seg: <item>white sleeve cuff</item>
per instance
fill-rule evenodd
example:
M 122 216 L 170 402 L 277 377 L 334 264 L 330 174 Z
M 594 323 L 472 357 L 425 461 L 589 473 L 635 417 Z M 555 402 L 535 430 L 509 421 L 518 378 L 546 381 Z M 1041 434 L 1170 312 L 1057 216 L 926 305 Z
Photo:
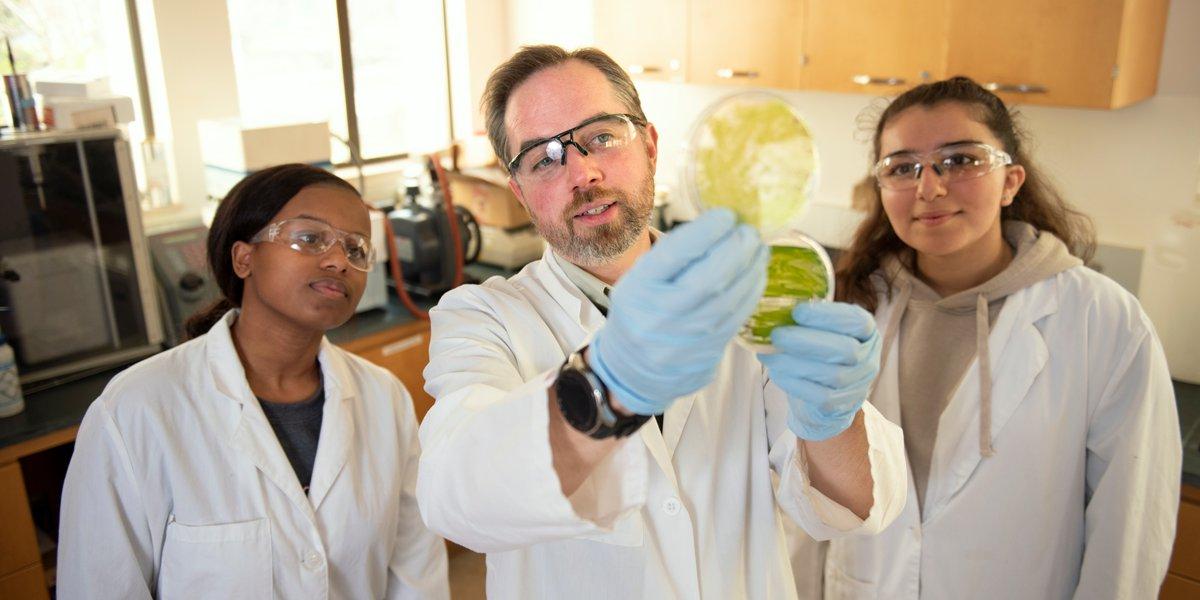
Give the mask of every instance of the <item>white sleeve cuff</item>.
M 785 461 L 786 467 L 781 474 L 778 497 L 781 508 L 815 539 L 822 540 L 849 535 L 867 535 L 879 533 L 896 518 L 904 507 L 907 494 L 907 469 L 902 432 L 898 426 L 889 422 L 870 403 L 863 406 L 864 422 L 868 440 L 868 456 L 872 479 L 872 506 L 866 519 L 861 519 L 847 508 L 832 500 L 811 485 L 806 454 L 792 432 L 788 431 L 774 446 L 774 451 L 793 453 Z

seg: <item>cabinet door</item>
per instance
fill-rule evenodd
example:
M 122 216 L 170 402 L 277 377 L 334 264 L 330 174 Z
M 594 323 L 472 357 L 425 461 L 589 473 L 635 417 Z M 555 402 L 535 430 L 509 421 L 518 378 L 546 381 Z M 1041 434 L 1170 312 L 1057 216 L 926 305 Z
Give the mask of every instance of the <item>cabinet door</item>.
M 0 528 L 0 577 L 5 576 L 35 563 L 39 574 L 41 567 L 35 531 L 20 466 L 17 462 L 0 465 L 0 523 L 4 523 Z
M 389 370 L 402 382 L 412 397 L 416 416 L 419 422 L 435 400 L 424 391 L 423 371 L 428 362 L 429 330 L 429 323 L 424 320 L 401 326 L 389 331 L 346 344 L 345 349 Z
M 40 600 L 49 598 L 48 590 L 45 577 L 40 562 L 6 576 L 0 578 L 0 598 L 9 599 Z
M 947 0 L 807 0 L 804 9 L 803 66 L 801 70 L 801 86 L 808 89 L 876 94 L 894 94 L 921 83 L 941 77 L 946 46 Z
M 1168 573 L 1166 576 L 1160 591 L 1159 600 L 1194 600 L 1200 597 L 1200 583 L 1184 578 L 1178 576 L 1173 573 Z
M 1169 569 L 1173 573 L 1194 580 L 1200 580 L 1200 504 L 1193 503 L 1185 498 L 1180 504 L 1177 524 L 1176 537 Z
M 764 0 L 740 3 L 727 0 L 691 0 L 688 78 L 692 83 L 709 84 L 731 84 L 757 87 L 794 88 L 799 84 L 801 35 L 800 0 Z
M 1108 108 L 1111 103 L 1124 5 L 1123 0 L 1010 0 L 998 5 L 994 0 L 955 0 L 950 3 L 946 75 L 967 75 L 997 92 L 1007 102 Z
M 651 80 L 680 81 L 684 79 L 687 50 L 687 0 L 603 0 L 594 3 L 595 45 L 610 55 L 635 78 Z

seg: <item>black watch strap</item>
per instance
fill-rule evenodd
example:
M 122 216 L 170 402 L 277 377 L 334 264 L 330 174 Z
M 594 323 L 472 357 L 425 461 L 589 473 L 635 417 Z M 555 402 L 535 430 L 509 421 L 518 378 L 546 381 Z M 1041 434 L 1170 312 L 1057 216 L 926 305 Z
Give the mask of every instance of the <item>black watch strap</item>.
M 561 367 L 554 385 L 560 410 L 567 421 L 572 427 L 595 439 L 604 439 L 612 437 L 625 437 L 634 433 L 650 418 L 645 415 L 622 416 L 613 410 L 606 387 L 600 379 L 591 369 L 580 350 L 570 355 Z

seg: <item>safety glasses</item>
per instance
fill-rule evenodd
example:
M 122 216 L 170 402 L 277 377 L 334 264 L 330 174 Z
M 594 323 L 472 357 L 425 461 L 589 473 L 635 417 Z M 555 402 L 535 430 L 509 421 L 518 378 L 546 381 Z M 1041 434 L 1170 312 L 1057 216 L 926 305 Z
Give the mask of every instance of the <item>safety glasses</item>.
M 550 137 L 541 139 L 528 144 L 508 163 L 508 171 L 521 182 L 547 182 L 555 179 L 566 171 L 567 149 L 572 146 L 583 156 L 592 156 L 600 160 L 615 155 L 630 144 L 638 136 L 638 128 L 645 126 L 645 122 L 634 115 L 626 114 L 605 114 L 588 119 L 575 127 Z
M 318 256 L 324 254 L 337 243 L 340 243 L 350 266 L 360 271 L 369 272 L 374 264 L 375 252 L 369 238 L 361 234 L 343 231 L 321 221 L 304 217 L 286 219 L 270 224 L 256 234 L 249 242 L 254 243 L 269 242 L 282 244 L 302 254 Z
M 981 177 L 1002 166 L 1012 165 L 1013 161 L 1008 153 L 983 143 L 960 143 L 945 146 L 925 154 L 908 152 L 891 155 L 879 161 L 873 168 L 873 174 L 881 188 L 892 190 L 907 190 L 917 187 L 926 165 L 946 182 L 950 182 Z

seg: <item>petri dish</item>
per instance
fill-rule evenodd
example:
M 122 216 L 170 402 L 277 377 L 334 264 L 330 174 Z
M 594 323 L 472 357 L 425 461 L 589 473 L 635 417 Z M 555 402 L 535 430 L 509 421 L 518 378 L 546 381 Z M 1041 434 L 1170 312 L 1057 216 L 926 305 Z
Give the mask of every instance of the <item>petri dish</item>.
M 704 111 L 693 126 L 685 148 L 684 173 L 686 193 L 699 210 L 723 206 L 732 209 L 742 222 L 755 226 L 765 238 L 784 229 L 802 216 L 816 187 L 818 171 L 818 156 L 811 129 L 794 106 L 782 97 L 768 92 L 755 91 L 734 94 L 718 100 Z
M 767 287 L 755 312 L 741 328 L 738 340 L 757 352 L 771 352 L 770 331 L 778 326 L 792 324 L 791 311 L 800 302 L 832 300 L 834 293 L 834 271 L 827 252 L 814 240 L 798 231 L 795 224 L 807 209 L 818 180 L 818 155 L 812 132 L 796 107 L 779 95 L 754 90 L 726 96 L 707 108 L 693 125 L 684 153 L 683 175 L 686 194 L 699 211 L 722 206 L 732 209 L 741 221 L 756 227 L 771 250 Z
M 834 299 L 835 287 L 834 271 L 829 255 L 819 243 L 798 231 L 790 230 L 775 235 L 765 242 L 770 249 L 767 286 L 754 312 L 739 331 L 739 341 L 757 352 L 769 353 L 775 351 L 769 339 L 771 331 L 776 327 L 795 324 L 790 314 L 796 305 L 803 302 L 828 301 Z

